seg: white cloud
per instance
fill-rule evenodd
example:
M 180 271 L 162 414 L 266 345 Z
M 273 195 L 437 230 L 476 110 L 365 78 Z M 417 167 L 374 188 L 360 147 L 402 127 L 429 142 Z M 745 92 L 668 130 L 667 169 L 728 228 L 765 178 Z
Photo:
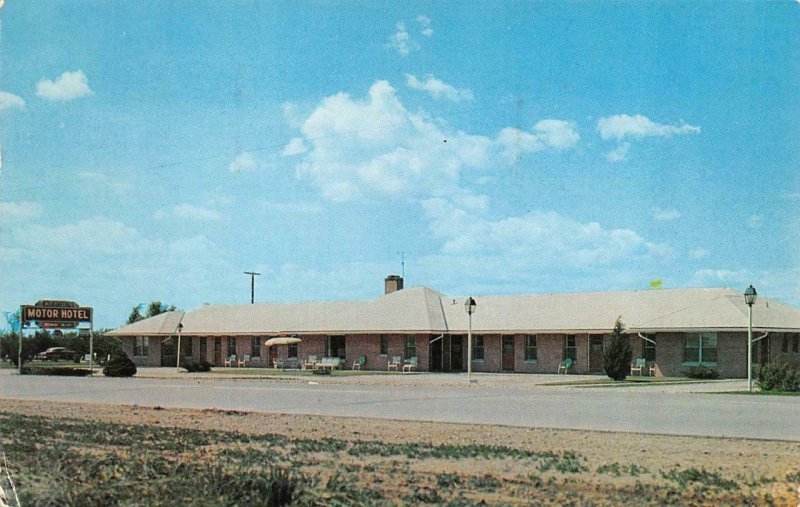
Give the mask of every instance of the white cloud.
M 597 123 L 597 129 L 601 136 L 605 140 L 614 139 L 621 140 L 629 137 L 638 138 L 656 136 L 662 137 L 674 135 L 697 133 L 701 131 L 700 127 L 694 126 L 684 123 L 678 126 L 662 124 L 657 123 L 642 115 L 636 115 L 632 116 L 625 114 L 611 116 L 600 118 Z
M 169 213 L 162 210 L 158 210 L 153 214 L 153 218 L 157 220 L 162 220 L 174 217 L 184 219 L 190 219 L 204 221 L 220 221 L 224 217 L 217 211 L 190 204 L 179 204 L 174 206 Z
M 420 26 L 420 32 L 423 36 L 427 37 L 431 37 L 433 34 L 433 30 L 431 26 L 432 22 L 430 18 L 424 15 L 420 15 L 417 17 L 417 21 Z
M 385 47 L 394 49 L 403 56 L 407 56 L 412 51 L 419 50 L 419 44 L 414 41 L 407 30 L 404 22 L 400 21 L 396 24 L 396 32 L 388 38 L 389 40 Z
M 66 101 L 95 94 L 89 87 L 87 78 L 81 69 L 73 72 L 64 72 L 54 81 L 43 78 L 36 85 L 36 95 L 48 100 L 59 100 Z
M 322 205 L 303 202 L 274 202 L 268 201 L 261 203 L 264 209 L 284 214 L 317 214 L 325 210 Z
M 243 152 L 236 156 L 231 162 L 228 167 L 229 171 L 234 173 L 245 170 L 251 170 L 256 169 L 258 165 L 256 161 L 255 157 L 252 153 L 248 152 Z
M 11 93 L 3 91 L 0 91 L 0 111 L 13 108 L 22 109 L 25 105 L 25 101 L 20 97 Z
M 304 143 L 308 147 L 296 167 L 297 177 L 309 179 L 329 200 L 345 201 L 362 194 L 377 193 L 395 196 L 418 194 L 424 196 L 449 195 L 462 192 L 459 180 L 462 169 L 495 167 L 498 158 L 514 162 L 521 154 L 549 149 L 564 149 L 575 144 L 579 138 L 572 123 L 559 120 L 542 120 L 529 132 L 518 129 L 503 129 L 495 139 L 451 129 L 444 121 L 409 112 L 400 101 L 391 85 L 385 81 L 377 81 L 370 87 L 367 97 L 357 100 L 344 93 L 326 97 L 305 120 L 301 130 Z
M 752 229 L 758 229 L 762 227 L 764 222 L 764 216 L 759 214 L 755 214 L 747 217 L 747 225 Z
M 683 215 L 679 211 L 673 208 L 663 209 L 657 207 L 653 209 L 653 216 L 656 220 L 663 221 L 671 221 L 679 218 Z
M 446 99 L 454 102 L 469 101 L 473 100 L 473 96 L 470 90 L 466 89 L 458 89 L 440 80 L 432 75 L 428 75 L 424 82 L 418 80 L 416 76 L 409 74 L 405 74 L 407 86 L 413 89 L 428 92 L 434 99 Z
M 747 270 L 743 269 L 736 271 L 725 269 L 701 269 L 694 272 L 690 282 L 690 286 L 718 286 L 722 285 L 731 286 L 744 286 L 748 283 L 747 281 L 752 275 Z
M 595 222 L 583 223 L 554 212 L 533 212 L 520 216 L 513 216 L 495 220 L 465 210 L 442 198 L 433 198 L 422 202 L 433 236 L 443 241 L 442 254 L 477 259 L 504 259 L 507 267 L 505 272 L 533 267 L 559 269 L 588 269 L 641 260 L 668 258 L 672 250 L 666 245 L 648 242 L 634 231 L 626 229 L 608 229 Z
M 294 137 L 284 148 L 281 154 L 284 156 L 292 156 L 301 154 L 305 153 L 308 149 L 304 142 L 302 138 Z
M 547 148 L 560 149 L 565 149 L 576 145 L 580 138 L 575 128 L 574 123 L 560 120 L 546 119 L 538 122 L 533 128 L 531 132 L 524 131 L 518 128 L 508 127 L 502 129 L 497 136 L 496 143 L 501 149 L 500 153 L 507 161 L 514 162 L 519 160 L 523 154 L 541 151 Z
M 43 294 L 56 298 L 72 299 L 95 308 L 96 327 L 122 325 L 134 304 L 158 299 L 188 310 L 207 301 L 217 301 L 220 294 L 235 294 L 240 279 L 233 274 L 242 271 L 229 263 L 231 254 L 202 235 L 164 239 L 145 236 L 135 228 L 118 221 L 97 217 L 77 222 L 53 226 L 29 224 L 11 229 L 10 234 L 0 235 L 0 269 L 3 273 L 6 290 L 0 292 L 0 308 L 7 309 L 22 301 L 34 301 Z M 249 297 L 249 286 L 241 289 L 242 301 Z M 75 269 L 74 266 L 88 266 L 92 269 Z M 184 287 L 192 287 L 187 293 Z
M 710 251 L 705 248 L 697 247 L 698 248 L 690 249 L 689 254 L 690 258 L 695 259 L 700 259 L 708 257 L 710 255 Z
M 38 203 L 27 201 L 21 201 L 17 202 L 0 202 L 0 222 L 8 223 L 17 222 L 23 222 L 28 221 L 39 216 L 43 213 L 43 207 Z
M 622 142 L 614 149 L 606 153 L 606 159 L 610 162 L 619 162 L 627 160 L 628 153 L 630 148 L 630 143 L 626 142 Z

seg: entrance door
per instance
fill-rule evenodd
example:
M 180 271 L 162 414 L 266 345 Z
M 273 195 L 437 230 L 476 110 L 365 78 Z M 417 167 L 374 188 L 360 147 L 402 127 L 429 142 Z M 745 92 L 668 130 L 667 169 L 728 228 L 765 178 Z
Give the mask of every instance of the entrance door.
M 199 351 L 200 361 L 208 361 L 207 344 L 208 339 L 204 337 L 200 337 L 199 340 Z
M 161 366 L 175 366 L 177 361 L 176 338 L 171 337 L 161 342 Z
M 451 337 L 451 345 L 450 349 L 451 355 L 451 371 L 463 371 L 463 345 L 464 337 L 457 335 Z
M 603 347 L 603 335 L 590 335 L 589 340 L 589 354 L 590 352 L 589 368 L 591 372 L 598 372 L 604 370 Z
M 502 335 L 502 371 L 514 371 L 514 336 L 508 335 Z
M 328 357 L 338 357 L 342 359 L 346 359 L 346 353 L 345 336 L 330 336 L 329 343 L 329 348 Z
M 213 350 L 213 360 L 215 366 L 223 366 L 221 346 L 222 344 L 222 338 L 217 338 L 212 338 L 211 343 Z
M 443 371 L 443 351 L 444 337 L 437 338 L 433 338 L 436 340 L 429 343 L 430 371 Z

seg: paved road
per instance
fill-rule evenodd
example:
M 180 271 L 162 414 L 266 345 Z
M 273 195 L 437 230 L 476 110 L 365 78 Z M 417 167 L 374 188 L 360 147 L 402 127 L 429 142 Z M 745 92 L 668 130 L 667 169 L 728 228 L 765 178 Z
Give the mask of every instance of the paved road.
M 160 379 L 64 378 L 6 375 L 0 375 L 0 405 L 3 398 L 194 408 L 213 408 L 276 413 L 348 416 L 409 420 L 480 423 L 520 426 L 706 436 L 722 436 L 800 441 L 800 397 L 783 397 L 663 392 L 644 387 L 634 389 L 547 387 L 528 388 L 469 386 L 457 387 L 413 386 L 345 385 L 275 382 L 262 380 L 214 381 L 190 379 Z

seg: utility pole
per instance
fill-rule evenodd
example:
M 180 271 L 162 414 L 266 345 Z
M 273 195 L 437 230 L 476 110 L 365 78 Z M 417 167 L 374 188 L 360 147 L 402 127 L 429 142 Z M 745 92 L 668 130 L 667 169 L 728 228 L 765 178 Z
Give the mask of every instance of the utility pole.
M 244 274 L 249 275 L 250 275 L 251 279 L 251 304 L 254 304 L 254 284 L 255 276 L 259 276 L 262 274 L 257 272 L 250 271 L 248 272 L 244 272 Z

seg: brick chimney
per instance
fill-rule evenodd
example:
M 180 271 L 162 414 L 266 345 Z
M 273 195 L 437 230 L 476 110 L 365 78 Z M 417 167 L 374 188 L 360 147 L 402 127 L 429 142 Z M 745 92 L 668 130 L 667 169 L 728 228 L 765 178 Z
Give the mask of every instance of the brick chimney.
M 403 289 L 403 277 L 396 275 L 390 275 L 385 278 L 385 294 L 387 294 L 398 291 Z

